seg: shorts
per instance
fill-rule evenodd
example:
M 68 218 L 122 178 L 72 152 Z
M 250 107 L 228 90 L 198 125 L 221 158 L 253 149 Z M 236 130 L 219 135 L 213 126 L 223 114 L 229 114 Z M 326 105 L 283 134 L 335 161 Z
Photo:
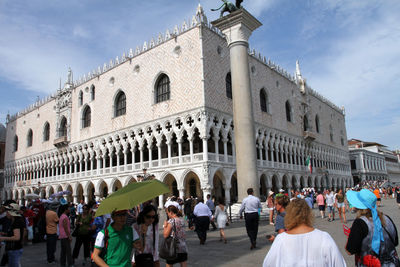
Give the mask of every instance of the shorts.
M 187 261 L 187 253 L 178 253 L 178 257 L 176 259 L 172 260 L 166 260 L 167 264 L 174 264 Z
M 341 203 L 337 203 L 337 208 L 341 208 L 345 207 L 345 203 L 343 202 Z
M 381 201 L 381 198 L 377 198 L 377 201 Z
M 318 205 L 320 211 L 325 211 L 325 205 Z
M 328 204 L 327 208 L 328 206 L 328 212 L 330 213 L 334 213 L 334 207 L 333 206 L 329 206 Z

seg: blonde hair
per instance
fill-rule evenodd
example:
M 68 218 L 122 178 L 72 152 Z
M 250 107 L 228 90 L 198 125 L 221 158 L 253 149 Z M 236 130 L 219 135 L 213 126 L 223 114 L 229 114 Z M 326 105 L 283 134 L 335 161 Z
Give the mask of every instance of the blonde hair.
M 364 216 L 370 220 L 371 220 L 372 216 L 372 213 L 370 209 L 358 209 L 356 218 L 360 218 L 360 217 Z M 384 214 L 381 212 L 377 210 L 378 214 L 379 217 L 382 225 L 384 228 L 386 225 L 386 220 L 384 218 Z
M 313 227 L 314 217 L 313 213 L 308 205 L 305 200 L 301 199 L 295 199 L 290 202 L 286 209 L 286 214 L 284 220 L 285 225 L 286 229 L 290 230 L 302 224 L 304 224 L 310 227 Z

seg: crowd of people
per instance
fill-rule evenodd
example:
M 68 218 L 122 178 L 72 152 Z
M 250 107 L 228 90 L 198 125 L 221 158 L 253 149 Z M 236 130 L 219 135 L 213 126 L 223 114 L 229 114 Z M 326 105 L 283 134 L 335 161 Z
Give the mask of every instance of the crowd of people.
M 70 267 L 77 265 L 80 251 L 83 245 L 82 266 L 160 266 L 160 260 L 165 260 L 167 266 L 178 264 L 183 267 L 187 266 L 188 252 L 186 241 L 186 226 L 197 233 L 200 245 L 205 245 L 210 227 L 214 230 L 219 230 L 220 242 L 227 244 L 229 239 L 224 231 L 229 223 L 224 198 L 215 199 L 209 194 L 206 199 L 190 197 L 184 200 L 174 196 L 168 198 L 164 206 L 166 220 L 160 223 L 159 210 L 150 200 L 128 210 L 119 210 L 103 216 L 95 216 L 99 202 L 73 204 L 66 201 L 63 197 L 49 201 L 32 200 L 28 206 L 20 206 L 11 200 L 4 203 L 0 209 L 0 225 L 1 229 L 0 242 L 5 242 L 5 251 L 1 258 L 0 266 L 20 266 L 20 260 L 23 253 L 23 246 L 28 243 L 46 242 L 47 263 Z M 379 261 L 382 266 L 400 266 L 395 247 L 398 245 L 397 229 L 391 218 L 378 210 L 382 198 L 396 198 L 400 208 L 400 188 L 379 188 L 377 184 L 364 184 L 364 188 L 360 185 L 345 192 L 341 189 L 335 192 L 329 189 L 318 192 L 311 188 L 291 192 L 292 199 L 287 192 L 281 190 L 277 193 L 270 191 L 266 200 L 269 213 L 269 224 L 275 227 L 275 234 L 265 236 L 272 245 L 263 262 L 263 266 L 322 266 L 345 266 L 346 264 L 335 242 L 328 233 L 314 228 L 314 208 L 318 208 L 320 217 L 334 222 L 336 212 L 342 223 L 347 224 L 346 212 L 358 213 L 352 225 L 346 246 L 347 253 L 355 256 L 356 266 L 375 266 L 369 263 Z M 240 218 L 244 217 L 246 230 L 250 243 L 250 250 L 257 248 L 258 228 L 262 206 L 259 198 L 254 195 L 253 188 L 248 188 L 248 197 L 243 199 L 239 213 Z M 160 258 L 160 235 L 164 238 L 173 237 L 177 240 L 176 258 Z M 60 247 L 59 257 L 56 253 L 58 242 Z

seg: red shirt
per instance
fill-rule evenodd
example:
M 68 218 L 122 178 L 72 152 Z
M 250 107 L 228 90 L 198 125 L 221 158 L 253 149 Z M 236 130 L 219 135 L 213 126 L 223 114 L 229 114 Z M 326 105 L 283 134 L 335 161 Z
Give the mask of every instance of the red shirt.
M 24 217 L 28 219 L 28 226 L 33 226 L 34 220 L 34 219 L 36 216 L 36 214 L 30 209 L 26 209 L 24 213 L 23 214 Z

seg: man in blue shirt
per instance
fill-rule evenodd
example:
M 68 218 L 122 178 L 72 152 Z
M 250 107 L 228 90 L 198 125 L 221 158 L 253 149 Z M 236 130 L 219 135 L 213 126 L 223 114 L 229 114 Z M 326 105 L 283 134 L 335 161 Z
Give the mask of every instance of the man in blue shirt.
M 249 188 L 247 191 L 248 195 L 248 197 L 244 198 L 239 212 L 241 220 L 243 217 L 242 215 L 244 210 L 245 216 L 245 222 L 247 233 L 249 237 L 251 244 L 250 250 L 251 248 L 251 250 L 255 248 L 256 248 L 256 242 L 258 231 L 259 218 L 258 211 L 262 212 L 262 207 L 259 198 L 253 196 L 253 188 Z
M 213 216 L 215 212 L 215 206 L 214 202 L 211 198 L 211 195 L 209 194 L 207 194 L 207 199 L 206 204 L 211 211 L 212 213 Z M 210 222 L 213 227 L 213 230 L 216 230 L 217 228 L 213 220 L 210 221 Z

